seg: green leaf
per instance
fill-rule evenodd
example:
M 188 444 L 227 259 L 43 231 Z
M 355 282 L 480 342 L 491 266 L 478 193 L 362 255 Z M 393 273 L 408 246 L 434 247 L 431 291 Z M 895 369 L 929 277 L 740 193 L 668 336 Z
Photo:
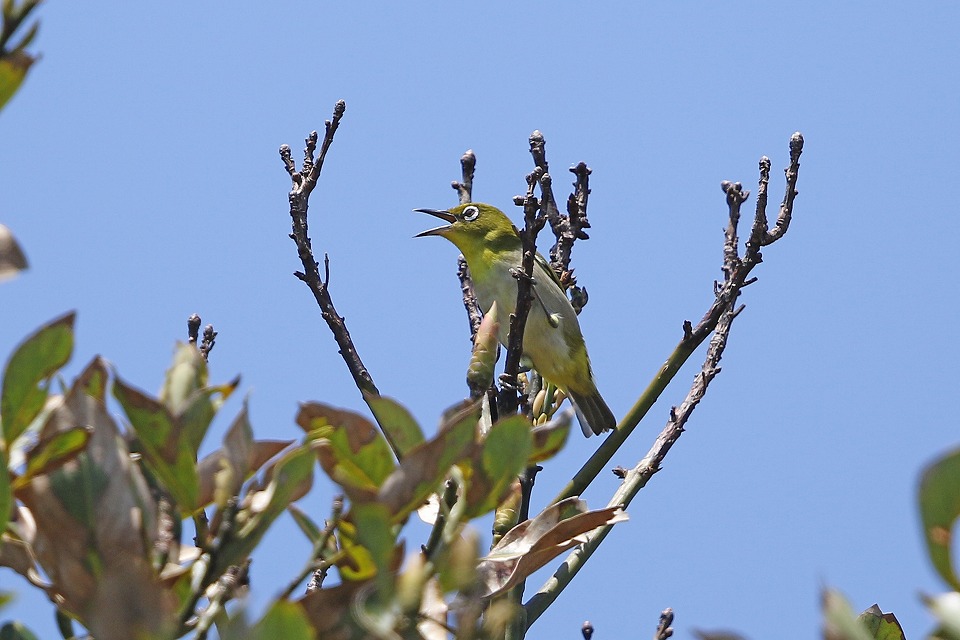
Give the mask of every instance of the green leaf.
M 248 636 L 248 640 L 273 640 L 282 638 L 284 640 L 311 640 L 314 636 L 313 629 L 309 622 L 305 611 L 300 605 L 286 600 L 278 600 L 270 608 L 264 616 L 253 628 Z
M 169 410 L 171 414 L 182 413 L 186 408 L 189 400 L 193 397 L 194 393 L 205 387 L 207 382 L 207 364 L 197 348 L 190 344 L 178 342 L 175 348 L 174 357 L 171 366 L 167 371 L 159 399 Z
M 3 439 L 10 444 L 22 433 L 43 407 L 47 396 L 47 386 L 40 383 L 48 379 L 69 361 L 73 347 L 73 329 L 75 314 L 71 312 L 44 326 L 19 346 L 10 359 L 4 372 L 2 391 L 0 397 L 0 415 L 3 421 Z
M 50 435 L 36 444 L 27 455 L 27 466 L 24 474 L 16 478 L 12 488 L 16 490 L 26 485 L 34 477 L 41 474 L 48 473 L 74 458 L 85 449 L 92 433 L 92 427 L 84 426 L 77 426 Z
M 532 465 L 550 459 L 560 451 L 566 443 L 570 430 L 573 414 L 569 411 L 563 411 L 546 423 L 532 428 L 532 449 L 528 463 Z
M 207 387 L 208 375 L 206 362 L 195 346 L 178 342 L 175 352 L 173 363 L 167 372 L 159 400 L 176 419 L 184 430 L 188 444 L 196 454 L 209 427 L 216 413 L 239 384 L 239 377 L 224 385 Z
M 112 393 L 120 403 L 139 440 L 146 464 L 168 490 L 183 514 L 190 514 L 197 508 L 199 492 L 199 480 L 194 451 L 189 440 L 166 406 L 116 377 Z
M 906 640 L 903 630 L 896 617 L 893 613 L 883 613 L 876 603 L 862 613 L 858 618 L 859 622 L 865 626 L 871 634 L 874 640 Z
M 385 602 L 390 599 L 393 589 L 393 578 L 390 566 L 396 544 L 396 535 L 391 524 L 391 515 L 386 506 L 375 502 L 354 504 L 346 518 L 356 525 L 357 540 L 369 553 L 377 573 L 377 597 L 380 602 Z
M 322 538 L 322 532 L 319 526 L 301 509 L 294 504 L 288 505 L 288 510 L 295 522 L 311 543 L 316 544 Z
M 477 574 L 476 570 L 479 556 L 480 542 L 477 532 L 467 527 L 461 535 L 457 536 L 447 545 L 441 546 L 441 552 L 434 559 L 437 570 L 437 577 L 444 592 L 459 591 L 465 591 L 471 588 L 477 581 Z
M 310 439 L 318 444 L 318 453 L 322 465 L 333 480 L 342 486 L 375 492 L 395 469 L 394 459 L 387 442 L 373 424 L 360 415 L 349 411 L 337 409 L 320 403 L 306 403 L 302 405 L 295 421 L 309 434 Z
M 239 482 L 241 484 L 247 480 L 272 458 L 295 442 L 291 440 L 283 441 L 252 441 L 248 453 L 248 457 L 244 463 L 237 466 L 239 461 L 234 453 L 234 459 L 230 458 L 227 450 L 233 445 L 225 444 L 224 448 L 216 451 L 202 459 L 198 464 L 200 490 L 197 508 L 203 508 L 215 500 L 218 488 L 223 490 L 226 484 Z M 233 484 L 225 491 L 234 493 L 240 489 L 240 484 Z M 242 469 L 242 475 L 238 475 L 237 469 Z M 225 483 L 229 477 L 230 483 Z
M 0 110 L 4 107 L 18 90 L 31 66 L 35 62 L 35 58 L 22 51 L 14 51 L 0 58 Z
M 431 493 L 435 492 L 450 468 L 468 456 L 475 442 L 481 403 L 474 401 L 466 401 L 448 411 L 444 417 L 440 430 L 435 438 L 416 447 L 405 456 L 398 467 L 383 483 L 377 497 L 378 501 L 386 505 L 393 515 L 393 521 L 398 522 L 423 503 Z
M 341 577 L 346 582 L 362 582 L 374 578 L 377 574 L 377 564 L 370 550 L 366 548 L 358 538 L 357 525 L 345 518 L 339 522 L 337 540 L 344 555 L 336 564 Z
M 206 387 L 197 391 L 188 399 L 184 411 L 178 414 L 174 414 L 181 426 L 187 439 L 188 444 L 196 456 L 209 427 L 217 412 L 239 384 L 240 379 L 237 377 L 229 383 L 212 387 Z
M 514 415 L 497 422 L 491 428 L 481 446 L 476 448 L 473 455 L 472 466 L 473 470 L 465 497 L 467 503 L 466 516 L 472 518 L 489 512 L 496 508 L 504 498 L 522 470 L 526 467 L 532 445 L 531 427 L 529 419 L 522 415 Z
M 822 610 L 824 618 L 824 637 L 828 640 L 875 640 L 865 626 L 856 618 L 852 608 L 847 600 L 838 591 L 831 589 L 824 589 L 821 594 Z
M 12 489 L 8 470 L 8 457 L 6 447 L 1 437 L 0 440 L 0 536 L 6 531 L 8 519 L 13 505 Z
M 425 438 L 421 429 L 408 410 L 396 401 L 391 398 L 364 393 L 364 397 L 385 436 L 400 459 L 408 454 L 410 450 L 424 442 Z
M 74 384 L 82 388 L 85 394 L 102 402 L 106 401 L 106 393 L 109 376 L 106 362 L 99 356 L 94 358 L 80 374 Z
M 943 579 L 955 590 L 960 591 L 960 584 L 954 571 L 951 555 L 951 541 L 955 522 L 960 512 L 960 450 L 956 450 L 929 465 L 922 474 L 919 490 L 919 504 L 923 529 L 930 559 L 934 567 Z
M 243 524 L 234 536 L 230 537 L 217 556 L 217 564 L 213 575 L 218 576 L 231 565 L 236 564 L 248 556 L 254 549 L 275 519 L 293 502 L 309 490 L 314 460 L 314 453 L 307 446 L 291 450 L 266 471 L 266 488 L 247 495 L 238 518 Z
M 37 636 L 19 622 L 6 622 L 0 629 L 0 640 L 37 640 Z

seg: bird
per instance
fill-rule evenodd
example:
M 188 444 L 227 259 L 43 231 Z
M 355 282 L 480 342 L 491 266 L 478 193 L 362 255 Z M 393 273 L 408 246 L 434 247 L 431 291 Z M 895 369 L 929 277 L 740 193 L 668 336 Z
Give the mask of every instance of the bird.
M 538 252 L 535 257 L 532 287 L 533 298 L 523 337 L 523 355 L 525 360 L 548 381 L 564 392 L 571 400 L 585 436 L 597 435 L 616 427 L 616 418 L 598 391 L 577 316 L 554 271 Z M 495 301 L 498 308 L 510 314 L 515 313 L 517 297 L 517 280 L 510 271 L 521 268 L 522 244 L 517 230 L 506 214 L 492 205 L 469 202 L 446 210 L 420 209 L 414 211 L 438 217 L 449 224 L 419 233 L 415 237 L 440 236 L 452 242 L 462 253 L 467 263 L 478 302 L 485 313 Z M 501 322 L 497 340 L 506 347 L 510 323 Z

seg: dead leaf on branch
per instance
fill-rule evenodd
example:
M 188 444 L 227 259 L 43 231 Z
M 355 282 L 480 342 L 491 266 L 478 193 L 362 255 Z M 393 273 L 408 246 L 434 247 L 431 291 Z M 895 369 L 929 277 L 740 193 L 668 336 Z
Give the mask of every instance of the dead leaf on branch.
M 549 507 L 535 517 L 516 526 L 504 536 L 487 557 L 479 563 L 478 570 L 484 589 L 483 597 L 491 597 L 505 592 L 562 553 L 586 541 L 585 534 L 601 526 L 626 521 L 628 517 L 621 507 L 610 507 L 594 511 L 588 511 L 585 502 L 573 496 Z

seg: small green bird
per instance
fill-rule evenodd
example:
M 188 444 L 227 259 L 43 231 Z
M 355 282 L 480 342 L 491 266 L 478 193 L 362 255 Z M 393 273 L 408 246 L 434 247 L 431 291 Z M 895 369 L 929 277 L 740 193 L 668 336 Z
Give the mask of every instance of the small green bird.
M 538 253 L 535 261 L 532 287 L 534 298 L 526 324 L 523 341 L 524 356 L 544 378 L 566 393 L 571 400 L 577 413 L 584 435 L 599 434 L 616 426 L 616 419 L 597 389 L 577 316 L 556 275 L 544 258 Z M 478 301 L 485 312 L 494 302 L 509 314 L 516 310 L 517 284 L 510 270 L 521 266 L 522 246 L 517 230 L 503 212 L 489 204 L 467 203 L 448 210 L 416 209 L 446 221 L 451 224 L 419 233 L 416 237 L 436 235 L 444 237 L 459 248 L 467 262 Z M 504 346 L 508 342 L 509 322 L 501 322 L 498 339 Z

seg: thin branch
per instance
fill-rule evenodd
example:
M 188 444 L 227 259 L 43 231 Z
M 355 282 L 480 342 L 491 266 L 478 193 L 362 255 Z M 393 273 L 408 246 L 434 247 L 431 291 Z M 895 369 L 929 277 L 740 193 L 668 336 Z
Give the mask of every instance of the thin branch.
M 738 262 L 727 280 L 715 287 L 715 299 L 696 326 L 688 321 L 684 321 L 682 338 L 627 414 L 623 416 L 619 424 L 556 497 L 554 502 L 573 496 L 581 495 L 587 487 L 608 465 L 614 454 L 633 431 L 693 352 L 703 343 L 716 327 L 722 313 L 733 303 L 742 288 L 754 280 L 747 277 L 759 261 L 759 252 L 748 247 L 744 260 Z M 794 133 L 790 142 L 791 164 L 787 171 L 787 192 L 796 194 L 795 188 L 798 176 L 799 160 L 804 138 L 798 133 Z M 785 229 L 778 237 L 782 237 L 792 216 L 794 199 L 785 197 L 777 227 Z M 779 225 L 780 218 L 787 221 L 783 225 Z
M 288 145 L 280 146 L 280 156 L 292 181 L 292 188 L 289 194 L 290 213 L 292 220 L 292 232 L 290 236 L 295 242 L 304 271 L 294 273 L 312 292 L 339 347 L 339 351 L 357 386 L 365 394 L 380 395 L 371 376 L 361 360 L 344 322 L 344 318 L 338 314 L 329 292 L 329 261 L 325 259 L 326 278 L 321 278 L 309 235 L 307 214 L 309 197 L 316 185 L 326 156 L 345 110 L 345 101 L 336 102 L 332 119 L 325 122 L 325 134 L 320 146 L 320 155 L 314 158 L 318 140 L 317 131 L 312 132 L 306 140 L 304 159 L 301 171 L 297 171 Z
M 204 329 L 203 338 L 199 350 L 204 359 L 208 361 L 209 359 L 209 353 L 215 345 L 215 340 L 218 334 L 214 329 L 213 324 L 208 324 Z
M 202 323 L 201 317 L 195 313 L 188 318 L 188 340 L 189 344 L 196 346 L 199 338 L 199 330 Z
M 647 454 L 636 467 L 627 472 L 622 483 L 608 503 L 607 507 L 620 506 L 625 509 L 636 495 L 659 469 L 662 461 L 683 432 L 685 424 L 704 395 L 709 384 L 720 371 L 718 364 L 726 344 L 732 321 L 740 311 L 729 306 L 722 315 L 712 338 L 701 370 L 695 377 L 689 392 L 679 407 L 671 408 L 668 421 Z M 593 554 L 614 525 L 603 525 L 587 535 L 587 541 L 574 549 L 563 562 L 554 574 L 524 606 L 527 612 L 528 628 L 555 600 Z
M 443 494 L 439 498 L 440 502 L 438 512 L 426 545 L 422 546 L 421 551 L 425 560 L 431 561 L 433 558 L 442 540 L 442 535 L 447 522 L 447 517 L 457 500 L 457 494 L 459 487 L 458 483 L 450 477 L 445 482 Z
M 802 153 L 804 140 L 801 132 L 795 132 L 792 136 L 790 142 L 790 166 L 785 170 L 786 184 L 785 195 L 780 207 L 777 221 L 774 230 L 764 234 L 759 244 L 765 246 L 773 243 L 785 234 L 792 219 L 794 201 L 799 192 L 796 189 L 799 173 L 799 160 Z
M 320 587 L 330 565 L 331 558 L 325 558 L 324 554 L 328 547 L 331 536 L 340 522 L 344 507 L 344 499 L 342 495 L 338 495 L 333 498 L 330 517 L 327 521 L 324 528 L 313 545 L 310 560 L 295 578 L 289 582 L 287 586 L 277 599 L 284 600 L 289 599 L 298 586 L 309 576 L 313 574 L 311 580 L 306 589 L 308 593 Z
M 541 212 L 541 202 L 534 196 L 534 190 L 542 174 L 542 170 L 538 166 L 533 172 L 527 175 L 527 192 L 521 201 L 524 212 L 524 228 L 520 230 L 522 258 L 520 268 L 511 271 L 518 282 L 518 292 L 515 312 L 509 317 L 509 338 L 503 374 L 500 379 L 502 388 L 499 398 L 499 416 L 506 416 L 516 413 L 519 403 L 519 389 L 518 378 L 520 361 L 522 354 L 522 340 L 533 298 L 532 289 L 533 273 L 536 251 L 536 237 L 547 221 Z M 531 138 L 531 153 L 534 153 L 535 137 L 539 132 L 535 131 Z
M 685 323 L 683 340 L 632 410 L 577 475 L 560 496 L 578 495 L 595 476 L 594 466 L 605 455 L 604 466 L 614 451 L 605 450 L 615 442 L 617 447 L 633 429 L 692 351 L 713 332 L 701 370 L 696 376 L 683 402 L 677 407 L 672 408 L 665 426 L 646 455 L 636 467 L 626 473 L 622 483 L 607 505 L 626 507 L 659 469 L 666 455 L 683 432 L 688 419 L 705 394 L 710 383 L 720 371 L 719 363 L 726 345 L 733 321 L 742 310 L 736 303 L 750 271 L 759 261 L 748 260 L 750 253 L 741 261 L 737 256 L 736 240 L 740 206 L 746 196 L 739 184 L 724 182 L 723 187 L 727 195 L 729 225 L 725 233 L 723 270 L 726 278 L 722 285 L 715 285 L 715 301 L 696 328 Z M 603 525 L 587 535 L 587 541 L 572 551 L 552 576 L 525 605 L 528 628 L 560 594 L 612 529 L 612 525 Z M 799 150 L 794 155 L 794 140 L 800 136 L 796 133 L 791 140 L 791 166 L 798 166 Z M 792 214 L 792 200 L 787 218 Z
M 208 360 L 209 353 L 215 345 L 215 340 L 218 334 L 214 329 L 213 324 L 208 324 L 204 330 L 202 342 L 198 345 L 199 333 L 199 329 L 202 321 L 200 316 L 194 312 L 188 319 L 188 343 L 197 347 L 204 360 Z
M 592 637 L 595 630 L 594 626 L 589 621 L 585 621 L 582 626 L 581 629 L 582 636 L 584 640 L 591 640 Z
M 590 236 L 583 230 L 590 227 L 586 212 L 589 193 L 589 176 L 592 172 L 583 161 L 569 170 L 577 177 L 574 183 L 574 191 L 567 199 L 567 215 L 562 217 L 563 225 L 552 228 L 558 241 L 551 250 L 551 266 L 559 273 L 560 281 L 569 290 L 572 305 L 578 315 L 588 302 L 587 288 L 579 287 L 570 264 L 571 254 L 574 242 L 578 239 L 587 240 Z
M 225 604 L 233 597 L 237 590 L 248 585 L 250 559 L 248 558 L 240 565 L 231 566 L 218 580 L 209 597 L 209 603 L 205 610 L 198 617 L 195 636 L 195 640 L 206 640 L 211 627 L 224 610 Z
M 180 635 L 196 625 L 195 610 L 200 600 L 205 594 L 208 586 L 218 577 L 214 575 L 218 562 L 218 556 L 223 548 L 235 533 L 236 519 L 239 509 L 238 499 L 235 497 L 228 500 L 222 510 L 219 524 L 216 535 L 213 540 L 201 547 L 203 552 L 195 564 L 195 571 L 201 571 L 201 580 L 192 582 L 192 589 L 180 611 Z
M 477 332 L 483 317 L 483 313 L 477 300 L 472 281 L 466 261 L 463 255 L 458 255 L 458 262 L 457 275 L 460 282 L 462 295 L 463 304 L 466 312 L 470 328 L 470 341 L 472 345 L 475 340 Z
M 472 202 L 472 190 L 476 164 L 476 157 L 473 151 L 468 149 L 460 159 L 462 173 L 462 177 L 461 181 L 453 181 L 450 186 L 458 192 L 459 203 L 464 204 Z
M 545 138 L 539 130 L 535 130 L 529 138 L 530 150 L 535 165 L 540 171 L 538 178 L 541 189 L 541 212 L 550 223 L 552 228 L 560 219 L 560 214 L 552 188 L 552 180 L 545 154 Z
M 535 261 L 537 236 L 551 215 L 548 211 L 552 202 L 553 217 L 558 217 L 545 155 L 545 141 L 541 133 L 535 129 L 529 140 L 530 152 L 536 165 L 534 171 L 527 175 L 527 193 L 518 204 L 522 204 L 524 213 L 524 228 L 519 231 L 521 242 L 521 268 L 513 272 L 518 281 L 516 310 L 510 317 L 508 345 L 498 404 L 500 416 L 515 414 L 520 403 L 518 376 L 526 323 L 533 299 L 533 272 Z M 528 518 L 530 501 L 537 468 L 529 466 L 521 477 L 520 523 Z M 509 640 L 523 638 L 526 623 L 523 616 L 519 616 L 507 627 L 505 637 Z M 521 582 L 509 591 L 508 601 L 521 605 L 525 584 Z M 538 201 L 534 194 L 535 187 L 539 184 L 542 198 Z
M 661 612 L 656 630 L 653 637 L 653 640 L 668 640 L 673 634 L 673 630 L 671 626 L 674 620 L 674 614 L 672 608 L 668 608 Z
M 458 258 L 458 269 L 457 273 L 461 286 L 463 302 L 470 326 L 470 339 L 473 344 L 483 313 L 477 301 L 470 274 L 464 258 L 461 254 Z M 463 205 L 472 201 L 472 191 L 476 165 L 476 156 L 472 150 L 467 150 L 460 160 L 462 177 L 460 181 L 453 181 L 450 186 L 458 192 L 459 203 Z
M 551 220 L 551 227 L 556 238 L 556 242 L 550 251 L 550 259 L 551 265 L 561 276 L 561 282 L 566 283 L 562 274 L 571 271 L 569 267 L 573 245 L 577 239 L 590 239 L 584 229 L 591 227 L 586 214 L 589 192 L 589 177 L 592 171 L 585 163 L 581 162 L 568 170 L 575 175 L 574 190 L 567 198 L 567 214 L 559 217 L 555 220 Z

